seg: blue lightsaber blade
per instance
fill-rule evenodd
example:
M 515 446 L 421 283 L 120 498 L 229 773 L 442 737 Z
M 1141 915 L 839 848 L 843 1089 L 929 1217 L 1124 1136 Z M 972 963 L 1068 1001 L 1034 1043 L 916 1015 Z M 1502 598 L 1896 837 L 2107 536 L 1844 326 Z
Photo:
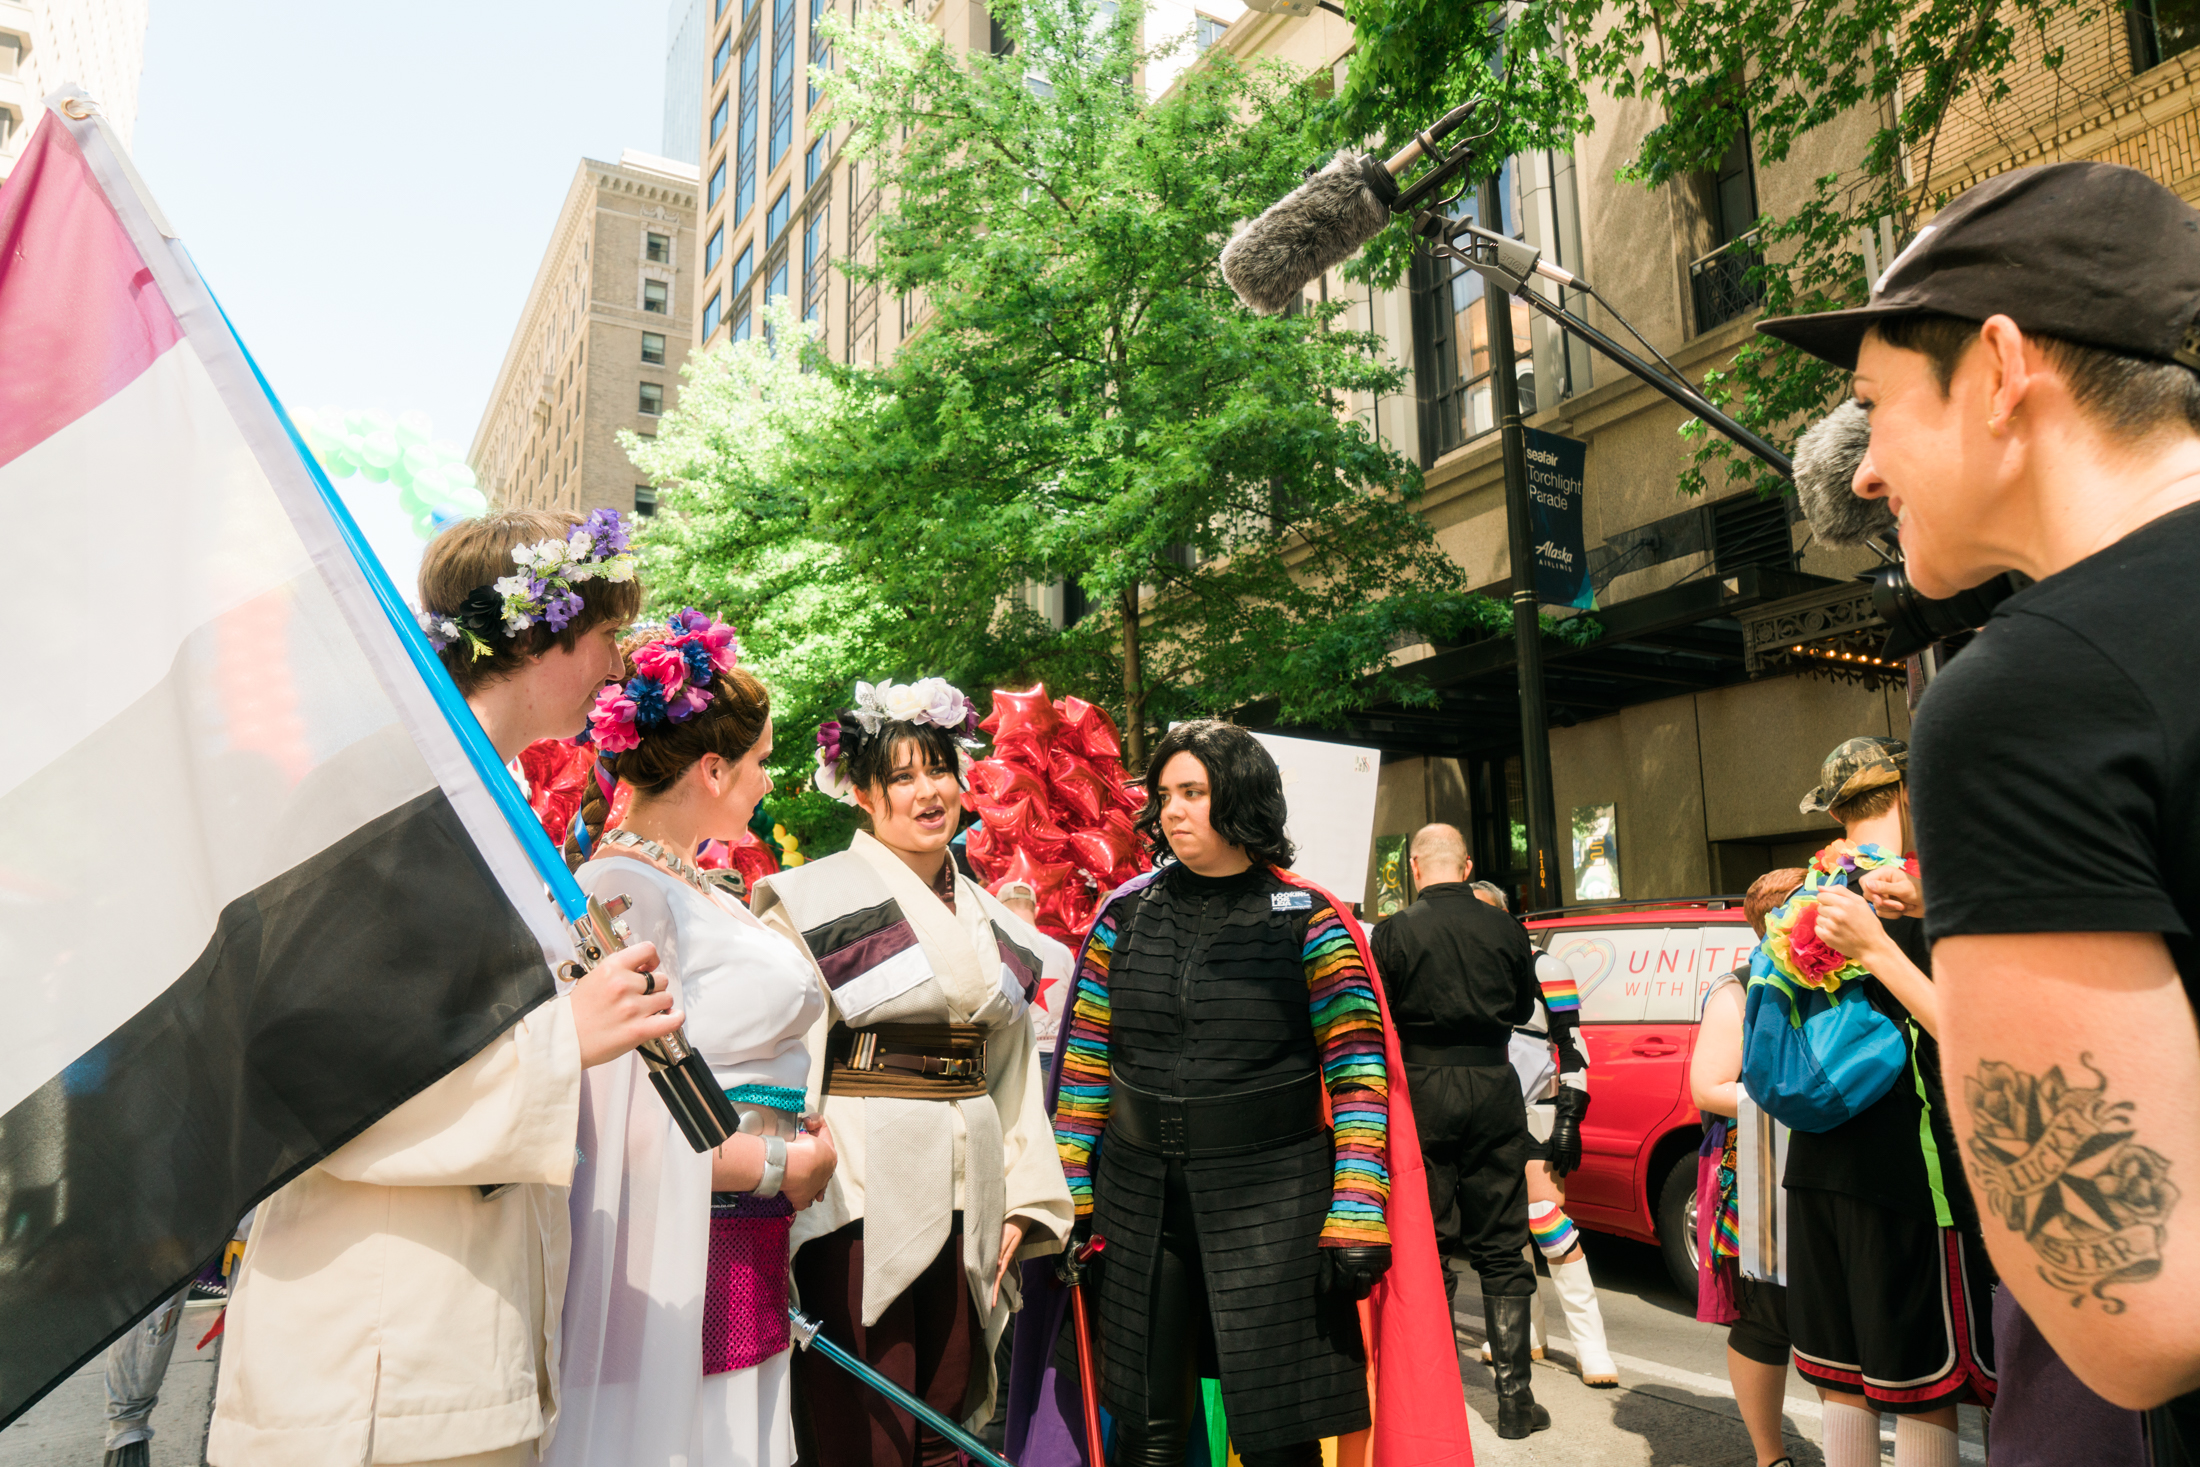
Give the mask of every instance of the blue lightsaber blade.
M 788 1313 L 791 1331 L 798 1345 L 821 1353 L 858 1380 L 951 1441 L 982 1467 L 1013 1467 L 1006 1460 L 991 1452 L 975 1437 L 916 1396 L 897 1385 L 820 1333 L 821 1325 L 790 1304 Z

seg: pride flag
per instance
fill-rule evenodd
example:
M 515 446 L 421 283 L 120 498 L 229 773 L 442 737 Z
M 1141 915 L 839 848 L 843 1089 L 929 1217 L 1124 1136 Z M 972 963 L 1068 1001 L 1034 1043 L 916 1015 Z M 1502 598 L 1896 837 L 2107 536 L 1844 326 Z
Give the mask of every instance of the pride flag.
M 0 514 L 6 537 L 0 604 L 10 708 L 0 727 L 0 897 L 9 918 L 0 999 L 0 1426 L 11 1420 L 220 1252 L 242 1212 L 480 1049 L 555 990 L 549 964 L 573 952 L 542 876 L 549 844 L 108 128 L 81 92 L 58 92 L 0 195 Z

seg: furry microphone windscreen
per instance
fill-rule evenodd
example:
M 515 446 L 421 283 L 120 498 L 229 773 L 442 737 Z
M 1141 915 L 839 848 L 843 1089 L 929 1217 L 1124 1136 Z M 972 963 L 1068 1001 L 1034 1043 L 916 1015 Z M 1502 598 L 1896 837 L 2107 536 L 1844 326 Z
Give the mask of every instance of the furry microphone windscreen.
M 1390 222 L 1389 201 L 1379 194 L 1370 175 L 1390 181 L 1382 162 L 1342 149 L 1327 166 L 1251 222 L 1240 227 L 1221 255 L 1222 275 L 1246 306 L 1261 314 L 1274 315 L 1289 306 L 1308 282 L 1344 261 Z
M 1859 498 L 1851 489 L 1853 478 L 1870 445 L 1870 422 L 1863 408 L 1851 398 L 1804 433 L 1798 441 L 1793 458 L 1794 482 L 1803 512 L 1818 540 L 1832 546 L 1857 546 L 1876 536 L 1895 537 L 1898 526 L 1884 499 Z

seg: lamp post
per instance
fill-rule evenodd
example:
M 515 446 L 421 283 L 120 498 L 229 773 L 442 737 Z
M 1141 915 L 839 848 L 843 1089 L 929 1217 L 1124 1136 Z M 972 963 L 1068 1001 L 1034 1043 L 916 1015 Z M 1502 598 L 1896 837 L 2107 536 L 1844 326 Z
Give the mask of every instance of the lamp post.
M 1490 375 L 1494 411 L 1500 423 L 1522 741 L 1522 778 L 1528 842 L 1528 864 L 1523 904 L 1525 911 L 1560 905 L 1560 870 L 1542 662 L 1523 422 L 1519 401 L 1509 295 L 1485 278 L 1484 293 L 1492 365 Z M 1477 210 L 1485 228 L 1504 233 L 1499 175 L 1489 175 L 1480 184 Z

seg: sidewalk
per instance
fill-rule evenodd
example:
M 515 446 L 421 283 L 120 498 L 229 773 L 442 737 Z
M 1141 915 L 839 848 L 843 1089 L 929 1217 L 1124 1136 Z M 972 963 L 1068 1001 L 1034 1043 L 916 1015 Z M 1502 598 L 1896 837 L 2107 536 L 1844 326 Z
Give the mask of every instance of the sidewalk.
M 105 1401 L 102 1352 L 0 1435 L 0 1467 L 98 1467 L 104 1457 Z M 181 1331 L 153 1420 L 154 1436 L 149 1448 L 152 1467 L 202 1467 L 221 1341 L 217 1339 L 201 1351 L 194 1348 L 215 1322 L 220 1305 L 215 1301 L 196 1301 L 186 1306 L 177 1328 Z

